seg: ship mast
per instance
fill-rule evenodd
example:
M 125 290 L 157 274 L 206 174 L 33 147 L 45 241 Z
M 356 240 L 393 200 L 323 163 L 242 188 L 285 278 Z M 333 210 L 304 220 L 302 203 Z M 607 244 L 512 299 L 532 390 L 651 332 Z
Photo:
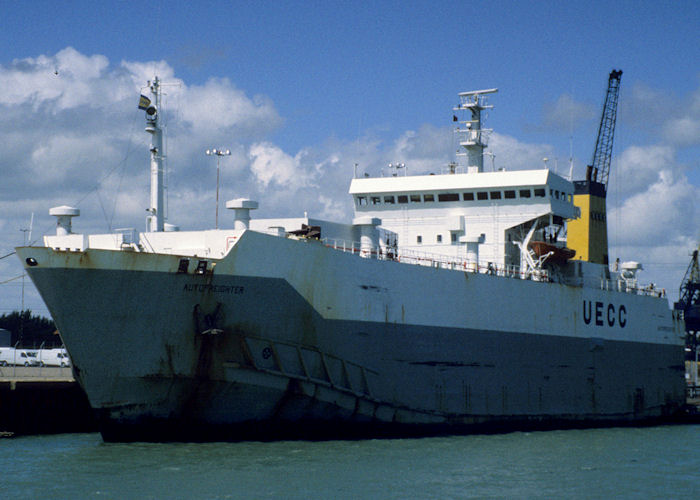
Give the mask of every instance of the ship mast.
M 152 232 L 164 232 L 164 217 L 163 158 L 164 160 L 162 129 L 160 123 L 159 112 L 161 100 L 160 82 L 157 75 L 152 82 L 147 82 L 154 97 L 153 103 L 147 98 L 144 104 L 144 95 L 138 108 L 146 110 L 146 132 L 151 133 L 150 158 L 151 183 L 150 208 L 146 209 L 149 213 L 148 220 L 148 230 Z
M 493 106 L 487 104 L 487 94 L 496 93 L 499 89 L 491 89 L 465 92 L 459 93 L 460 104 L 452 110 L 457 111 L 469 111 L 471 116 L 467 116 L 467 120 L 460 120 L 459 124 L 455 130 L 460 148 L 455 154 L 459 157 L 467 157 L 467 172 L 483 172 L 483 155 L 488 142 L 488 136 L 492 130 L 481 128 L 481 110 L 493 108 Z M 458 121 L 456 115 L 454 121 Z

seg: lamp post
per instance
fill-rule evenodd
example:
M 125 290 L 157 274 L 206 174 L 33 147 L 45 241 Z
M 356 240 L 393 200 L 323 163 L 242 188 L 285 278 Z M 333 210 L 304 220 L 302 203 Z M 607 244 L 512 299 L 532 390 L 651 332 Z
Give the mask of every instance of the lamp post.
M 218 229 L 218 218 L 219 196 L 219 189 L 220 167 L 220 160 L 222 156 L 230 156 L 231 154 L 230 150 L 216 149 L 212 149 L 210 150 L 206 150 L 206 155 L 211 156 L 217 156 L 217 171 L 216 194 L 216 213 L 215 228 Z

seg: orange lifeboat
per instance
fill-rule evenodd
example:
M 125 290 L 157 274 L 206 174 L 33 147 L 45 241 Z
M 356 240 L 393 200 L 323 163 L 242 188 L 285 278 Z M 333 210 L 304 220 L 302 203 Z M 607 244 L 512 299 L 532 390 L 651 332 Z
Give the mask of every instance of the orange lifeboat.
M 553 252 L 548 258 L 546 262 L 551 262 L 559 264 L 563 264 L 567 261 L 575 256 L 576 251 L 570 248 L 557 246 L 553 244 L 542 241 L 531 241 L 528 246 L 529 248 L 533 250 L 538 258 L 548 254 L 548 253 Z

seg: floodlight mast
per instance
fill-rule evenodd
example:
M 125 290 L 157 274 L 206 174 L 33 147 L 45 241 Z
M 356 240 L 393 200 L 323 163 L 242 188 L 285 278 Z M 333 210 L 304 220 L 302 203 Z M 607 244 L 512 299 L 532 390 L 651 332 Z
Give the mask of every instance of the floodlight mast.
M 209 156 L 217 156 L 217 170 L 216 193 L 216 209 L 215 224 L 215 228 L 218 229 L 218 223 L 219 201 L 219 190 L 220 168 L 220 160 L 222 156 L 230 156 L 231 154 L 230 150 L 221 148 L 219 149 L 214 149 L 206 150 L 206 154 Z
M 164 229 L 163 160 L 164 159 L 162 129 L 160 122 L 159 113 L 161 101 L 160 79 L 156 76 L 152 82 L 148 82 L 151 92 L 154 97 L 154 101 L 147 106 L 145 110 L 146 114 L 146 131 L 151 134 L 151 144 L 150 149 L 151 157 L 150 161 L 151 171 L 151 185 L 150 206 L 147 210 L 150 214 L 148 218 L 148 230 L 152 232 L 162 232 Z

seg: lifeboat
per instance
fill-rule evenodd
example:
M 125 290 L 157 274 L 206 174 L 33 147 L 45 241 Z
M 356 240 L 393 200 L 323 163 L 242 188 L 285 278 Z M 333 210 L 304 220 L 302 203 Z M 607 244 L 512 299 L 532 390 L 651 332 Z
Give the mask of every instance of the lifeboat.
M 539 258 L 551 252 L 554 252 L 548 257 L 547 261 L 559 264 L 563 264 L 567 261 L 575 256 L 576 251 L 570 248 L 557 246 L 553 244 L 542 241 L 531 241 L 528 246 L 532 250 L 533 250 L 537 258 Z

